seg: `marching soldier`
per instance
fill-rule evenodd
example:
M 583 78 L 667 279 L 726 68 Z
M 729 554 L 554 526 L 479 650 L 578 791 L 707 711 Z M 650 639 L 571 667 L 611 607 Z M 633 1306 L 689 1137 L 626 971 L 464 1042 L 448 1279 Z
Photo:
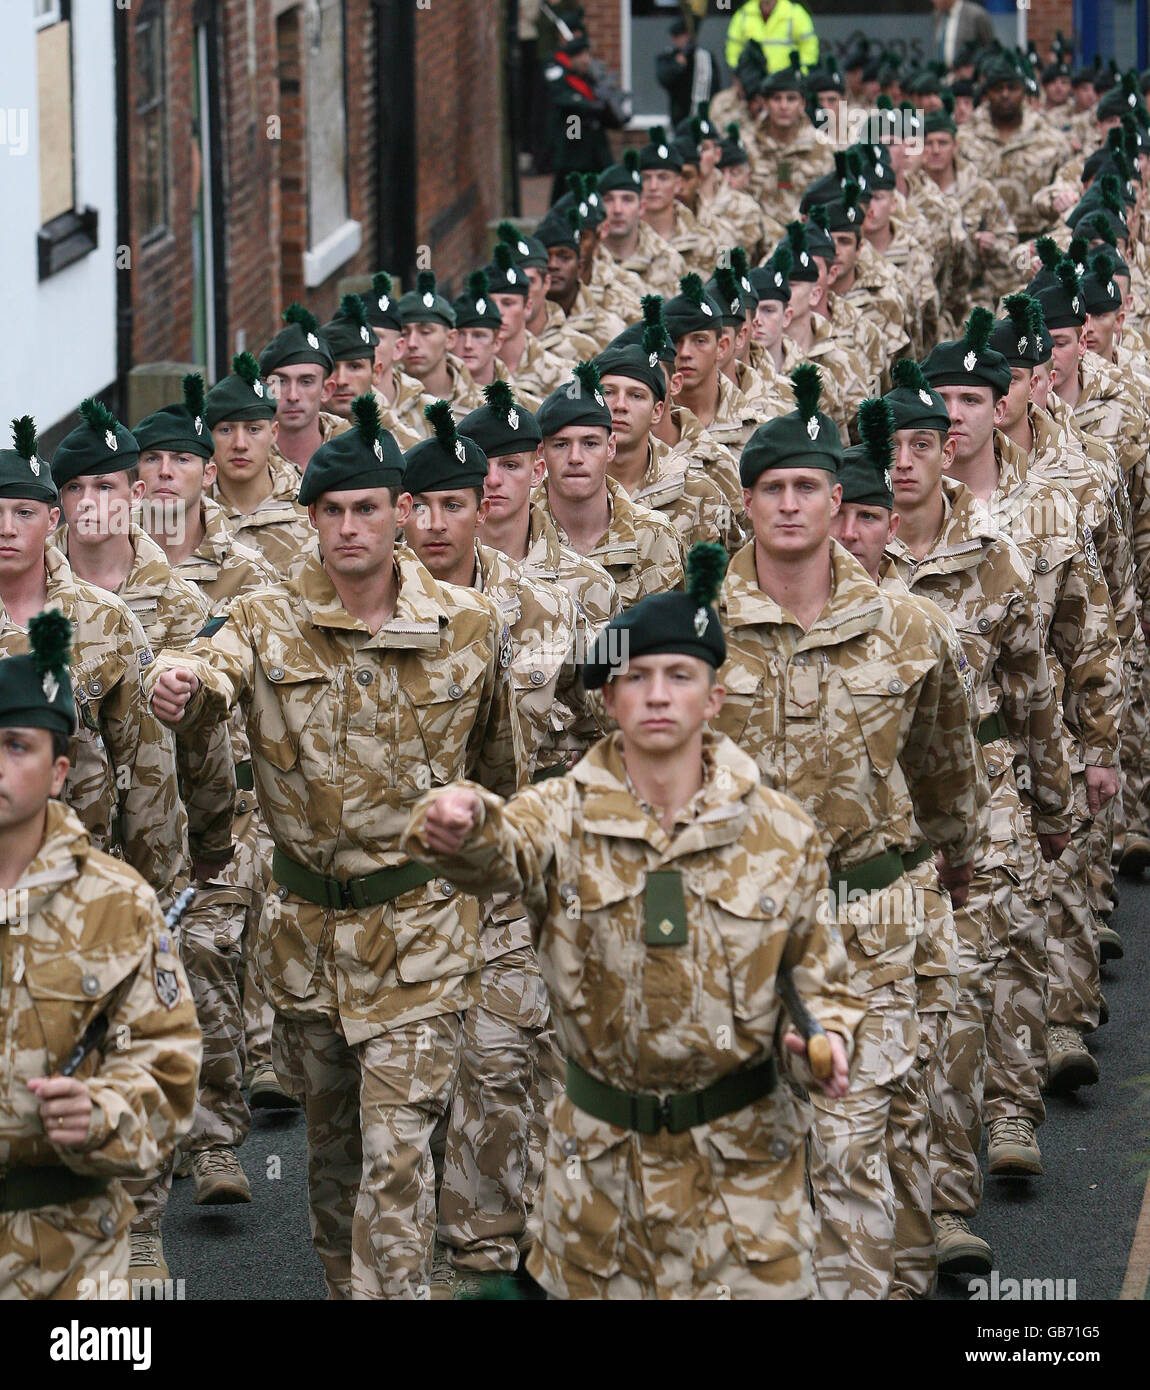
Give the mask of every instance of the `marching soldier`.
M 850 1039 L 859 1016 L 842 984 L 842 946 L 816 910 L 827 881 L 823 849 L 813 823 L 789 798 L 764 787 L 753 759 L 705 724 L 718 713 L 723 693 L 714 676 L 726 649 L 713 602 L 721 576 L 722 550 L 693 551 L 688 591 L 648 596 L 601 633 L 583 678 L 599 687 L 620 730 L 595 746 L 570 775 L 528 790 L 507 803 L 472 785 L 437 791 L 414 807 L 403 842 L 417 858 L 471 885 L 516 893 L 524 901 L 567 1058 L 567 1093 L 552 1105 L 541 1228 L 528 1268 L 553 1296 L 565 1298 L 811 1298 L 813 1224 L 805 1192 L 803 1111 L 777 1074 L 781 1027 L 775 973 L 787 968 L 809 1012 L 829 1031 L 834 1070 L 823 1084 L 832 1096 L 845 1091 Z M 806 1045 L 792 1034 L 786 1048 L 800 1053 Z
M 80 818 L 60 800 L 69 770 L 68 752 L 79 725 L 68 668 L 70 623 L 57 611 L 31 617 L 28 653 L 0 660 L 0 887 L 6 909 L 0 922 L 0 977 L 3 981 L 5 1026 L 0 1111 L 0 1299 L 128 1297 L 130 1202 L 120 1180 L 143 1177 L 163 1166 L 192 1119 L 200 1054 L 199 1029 L 182 967 L 152 891 L 133 869 L 96 849 Z
M 411 515 L 401 456 L 370 395 L 355 402 L 356 427 L 320 448 L 310 462 L 299 493 L 320 540 L 290 585 L 275 585 L 235 600 L 219 629 L 158 662 L 152 697 L 158 713 L 173 725 L 217 720 L 237 704 L 246 718 L 259 801 L 276 849 L 255 952 L 262 986 L 276 1013 L 273 1044 L 277 1072 L 305 1103 L 313 1238 L 332 1298 L 416 1298 L 427 1292 L 434 1227 L 430 1136 L 455 1084 L 463 1012 L 475 1002 L 479 961 L 479 904 L 402 854 L 398 843 L 411 805 L 423 791 L 475 771 L 498 790 L 514 791 L 518 776 L 507 684 L 512 642 L 497 607 L 481 594 L 438 583 L 395 537 Z
M 274 336 L 259 355 L 259 375 L 269 381 L 275 398 L 277 427 L 270 454 L 270 464 L 273 480 L 277 480 L 288 463 L 300 474 L 319 444 L 348 427 L 345 419 L 322 408 L 336 387 L 333 378 L 335 364 L 326 341 L 321 340 L 318 320 L 303 306 L 293 302 L 284 313 L 285 327 Z

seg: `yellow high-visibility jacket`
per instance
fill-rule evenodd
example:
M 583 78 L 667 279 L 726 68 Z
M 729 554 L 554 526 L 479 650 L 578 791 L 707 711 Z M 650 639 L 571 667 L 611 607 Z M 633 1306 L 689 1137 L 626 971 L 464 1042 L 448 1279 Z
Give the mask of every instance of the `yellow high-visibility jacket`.
M 760 43 L 765 54 L 769 73 L 787 67 L 791 49 L 798 49 L 803 70 L 816 66 L 819 55 L 819 45 L 811 17 L 803 7 L 792 0 L 779 0 L 769 17 L 764 21 L 757 0 L 749 0 L 733 16 L 727 30 L 725 57 L 727 65 L 733 72 L 746 41 L 753 39 Z

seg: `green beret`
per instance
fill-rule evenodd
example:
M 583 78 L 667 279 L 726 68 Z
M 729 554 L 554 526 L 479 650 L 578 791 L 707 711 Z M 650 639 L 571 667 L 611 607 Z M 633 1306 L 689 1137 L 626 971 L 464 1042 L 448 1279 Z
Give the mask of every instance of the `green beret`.
M 980 306 L 972 310 L 962 339 L 941 342 L 934 347 L 922 364 L 924 374 L 933 386 L 987 386 L 999 394 L 1005 394 L 1011 383 L 1010 368 L 1002 355 L 989 347 L 989 337 L 994 325 L 994 318 L 990 311 Z
M 537 226 L 535 235 L 546 248 L 561 246 L 577 252 L 580 244 L 579 223 L 578 214 L 572 206 L 566 211 L 561 211 L 557 208 L 552 208 Z
M 861 203 L 859 185 L 853 180 L 847 180 L 838 199 L 821 204 L 827 223 L 827 231 L 832 232 L 853 231 L 860 234 L 865 220 L 865 209 Z
M 274 418 L 276 411 L 276 400 L 260 377 L 258 362 L 250 352 L 242 352 L 232 359 L 232 372 L 213 387 L 206 395 L 204 417 L 209 429 L 213 429 L 222 421 L 245 421 Z
M 141 454 L 149 450 L 190 453 L 210 460 L 214 451 L 214 440 L 205 419 L 206 402 L 203 377 L 198 373 L 187 373 L 182 379 L 183 401 L 163 408 L 145 417 L 135 426 L 133 433 Z
M 813 94 L 832 90 L 842 95 L 845 91 L 845 81 L 833 54 L 820 55 L 820 60 L 816 66 L 808 70 L 805 80 L 806 90 Z
M 531 284 L 522 267 L 514 261 L 510 247 L 506 243 L 498 242 L 493 251 L 493 262 L 483 269 L 492 292 L 504 294 L 518 294 L 525 298 L 530 294 Z M 461 326 L 457 319 L 456 327 Z
M 53 506 L 58 505 L 59 495 L 48 462 L 38 456 L 36 427 L 32 416 L 25 416 L 12 421 L 13 449 L 0 450 L 0 498 L 8 499 L 41 501 Z
M 738 122 L 729 122 L 726 127 L 726 134 L 720 145 L 720 168 L 725 169 L 745 165 L 750 163 L 749 155 L 745 146 L 741 140 Z
M 786 224 L 787 239 L 776 249 L 788 248 L 792 261 L 788 277 L 791 283 L 816 283 L 819 277 L 819 272 L 810 250 L 806 223 L 796 220 Z
M 712 543 L 700 543 L 693 546 L 686 560 L 686 591 L 668 591 L 649 595 L 611 620 L 597 636 L 582 670 L 584 687 L 590 690 L 601 688 L 614 675 L 625 671 L 631 659 L 658 654 L 682 654 L 700 659 L 718 670 L 726 659 L 726 643 L 715 605 L 720 592 L 727 561 L 723 547 Z
M 321 332 L 335 362 L 368 359 L 374 360 L 377 339 L 371 325 L 363 299 L 357 294 L 345 294 L 341 299 L 340 308 L 336 315 L 322 327 Z
M 498 331 L 502 326 L 502 317 L 490 295 L 489 278 L 483 270 L 472 272 L 468 279 L 466 292 L 452 303 L 457 328 L 486 327 Z
M 364 305 L 369 323 L 372 328 L 381 328 L 402 333 L 403 324 L 399 310 L 399 301 L 393 293 L 392 277 L 385 272 L 377 272 L 372 276 L 372 290 L 359 295 Z
M 611 344 L 593 360 L 601 379 L 611 376 L 620 376 L 640 382 L 651 391 L 656 402 L 666 399 L 666 380 L 659 362 L 658 350 L 647 352 L 638 344 L 619 346 Z
M 29 652 L 0 659 L 0 727 L 41 728 L 71 736 L 77 730 L 77 719 L 70 674 L 72 623 L 59 610 L 46 610 L 31 618 L 28 625 Z
M 749 309 L 733 271 L 728 267 L 720 266 L 705 287 L 705 292 L 709 300 L 719 305 L 724 326 L 742 327 Z
M 1025 86 L 1025 80 L 1023 75 L 1004 53 L 993 57 L 982 66 L 979 74 L 984 91 L 1004 83 L 1012 85 Z
M 642 187 L 639 150 L 629 149 L 624 151 L 620 162 L 609 166 L 600 173 L 598 179 L 598 190 L 600 194 L 619 190 L 632 192 L 641 197 Z
M 681 151 L 668 138 L 664 128 L 660 125 L 651 128 L 649 132 L 649 142 L 639 149 L 639 166 L 642 171 L 663 169 L 680 172 L 684 163 Z
M 785 243 L 777 248 L 770 260 L 764 265 L 754 267 L 750 272 L 751 283 L 761 303 L 765 300 L 777 300 L 787 304 L 791 298 L 790 281 L 790 273 L 793 263 L 793 258 L 789 245 Z
M 709 117 L 709 102 L 701 101 L 697 104 L 695 114 L 689 115 L 678 122 L 674 128 L 676 137 L 687 135 L 691 137 L 697 147 L 705 138 L 718 142 L 721 137 L 718 129 Z
M 1086 313 L 1090 315 L 1101 315 L 1121 310 L 1123 301 L 1122 294 L 1113 278 L 1116 269 L 1114 258 L 1103 248 L 1090 258 L 1088 273 L 1081 280 Z
M 430 271 L 419 271 L 416 288 L 403 296 L 400 301 L 399 310 L 404 325 L 413 322 L 438 323 L 450 329 L 455 327 L 454 313 L 448 300 L 436 291 L 436 276 Z
M 334 363 L 330 350 L 321 337 L 318 321 L 310 311 L 298 303 L 292 303 L 284 312 L 285 327 L 265 346 L 259 357 L 259 371 L 261 376 L 266 377 L 281 367 L 302 364 L 314 364 L 323 368 L 325 375 L 333 371 Z
M 958 127 L 953 114 L 954 106 L 954 96 L 948 92 L 943 95 L 944 106 L 925 114 L 923 122 L 923 136 L 935 133 L 946 133 L 957 137 Z
M 630 325 L 607 345 L 607 349 L 640 346 L 648 355 L 655 354 L 657 360 L 673 367 L 676 359 L 675 345 L 667 330 L 663 313 L 663 299 L 656 295 L 645 295 L 641 301 L 643 320 Z
M 1086 310 L 1081 284 L 1074 265 L 1067 257 L 1058 264 L 1056 282 L 1039 289 L 1035 295 L 1041 307 L 1046 327 L 1051 330 L 1070 327 L 1081 327 L 1085 322 Z
M 759 85 L 759 91 L 765 96 L 786 92 L 795 92 L 803 95 L 807 90 L 800 64 L 800 56 L 797 50 L 790 50 L 789 65 L 773 72 L 769 72 Z
M 752 315 L 757 307 L 759 296 L 750 278 L 750 266 L 746 251 L 740 245 L 729 248 L 728 257 L 746 311 Z
M 82 423 L 66 435 L 55 451 L 52 462 L 52 477 L 58 489 L 77 476 L 110 474 L 127 470 L 138 463 L 139 447 L 135 436 L 123 426 L 102 402 L 90 397 L 82 402 L 80 408 Z
M 510 247 L 514 261 L 520 266 L 546 270 L 548 266 L 547 246 L 535 236 L 520 232 L 509 220 L 498 223 L 497 232 L 499 239 Z
M 600 390 L 601 384 L 599 374 L 593 362 L 580 362 L 575 366 L 572 379 L 554 390 L 544 401 L 535 415 L 544 441 L 568 426 L 601 426 L 611 431 L 613 427 L 611 413 Z
M 474 439 L 458 434 L 449 402 L 438 400 L 424 408 L 424 415 L 433 428 L 432 436 L 419 442 L 404 454 L 405 490 L 413 494 L 448 491 L 482 486 L 488 471 L 487 456 Z
M 776 468 L 813 468 L 837 474 L 842 458 L 843 449 L 838 427 L 832 419 L 817 409 L 821 391 L 821 378 L 817 367 L 810 363 L 801 363 L 791 375 L 797 410 L 767 421 L 757 427 L 745 446 L 740 461 L 740 482 L 745 489 L 751 489 L 763 471 Z
M 892 512 L 894 503 L 891 470 L 893 459 L 893 436 L 895 428 L 895 412 L 887 400 L 870 398 L 861 402 L 857 415 L 857 429 L 861 442 L 846 449 L 836 478 L 843 490 L 841 502 L 880 507 Z
M 1020 293 L 1007 296 L 1002 305 L 1008 315 L 996 322 L 989 339 L 989 347 L 1001 354 L 1011 368 L 1032 367 L 1040 362 L 1043 321 L 1041 305 L 1031 294 Z
M 712 329 L 718 331 L 722 326 L 722 306 L 707 293 L 701 277 L 691 272 L 679 279 L 680 293 L 664 303 L 663 309 L 667 330 L 672 340 L 676 342 L 688 333 Z
M 835 259 L 836 249 L 829 231 L 829 220 L 826 205 L 818 205 L 811 210 L 806 229 L 808 251 L 810 255 L 821 259 L 828 264 Z
M 542 437 L 535 415 L 516 402 L 508 384 L 498 378 L 482 389 L 487 404 L 469 413 L 458 423 L 458 433 L 475 442 L 488 459 L 524 452 L 534 453 Z
M 300 505 L 307 506 L 326 493 L 372 489 L 404 487 L 404 458 L 392 434 L 382 427 L 378 404 L 373 392 L 355 398 L 352 404 L 353 427 L 323 443 L 312 456 L 304 472 L 297 499 Z
M 909 357 L 895 361 L 892 371 L 893 388 L 882 398 L 892 407 L 895 430 L 914 429 L 939 430 L 949 434 L 951 422 L 946 403 L 938 392 L 932 389 L 919 364 Z
M 1141 92 L 1136 73 L 1124 73 L 1120 85 L 1113 87 L 1100 98 L 1095 109 L 1096 119 L 1119 117 L 1128 112 L 1136 113 L 1141 102 Z

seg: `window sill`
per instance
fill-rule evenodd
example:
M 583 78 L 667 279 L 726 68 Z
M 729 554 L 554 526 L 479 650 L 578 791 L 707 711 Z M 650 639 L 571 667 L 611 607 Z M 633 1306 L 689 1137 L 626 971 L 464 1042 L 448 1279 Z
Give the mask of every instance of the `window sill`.
M 356 254 L 362 243 L 362 226 L 358 221 L 348 220 L 315 247 L 304 253 L 304 276 L 305 286 L 310 289 L 320 285 Z
M 81 210 L 66 212 L 40 227 L 37 235 L 38 279 L 43 281 L 86 256 L 98 247 L 98 212 L 95 208 L 87 207 Z

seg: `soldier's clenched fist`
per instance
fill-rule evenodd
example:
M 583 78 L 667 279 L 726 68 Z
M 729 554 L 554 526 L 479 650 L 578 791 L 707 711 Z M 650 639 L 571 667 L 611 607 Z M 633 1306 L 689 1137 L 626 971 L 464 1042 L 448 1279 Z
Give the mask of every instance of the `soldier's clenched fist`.
M 191 672 L 181 668 L 165 670 L 157 679 L 151 701 L 153 711 L 158 719 L 168 725 L 176 725 L 181 721 L 187 704 L 199 688 L 200 680 Z
M 466 788 L 449 789 L 435 798 L 427 813 L 424 828 L 424 837 L 429 849 L 438 854 L 456 853 L 466 842 L 479 820 L 482 802 L 476 793 Z

